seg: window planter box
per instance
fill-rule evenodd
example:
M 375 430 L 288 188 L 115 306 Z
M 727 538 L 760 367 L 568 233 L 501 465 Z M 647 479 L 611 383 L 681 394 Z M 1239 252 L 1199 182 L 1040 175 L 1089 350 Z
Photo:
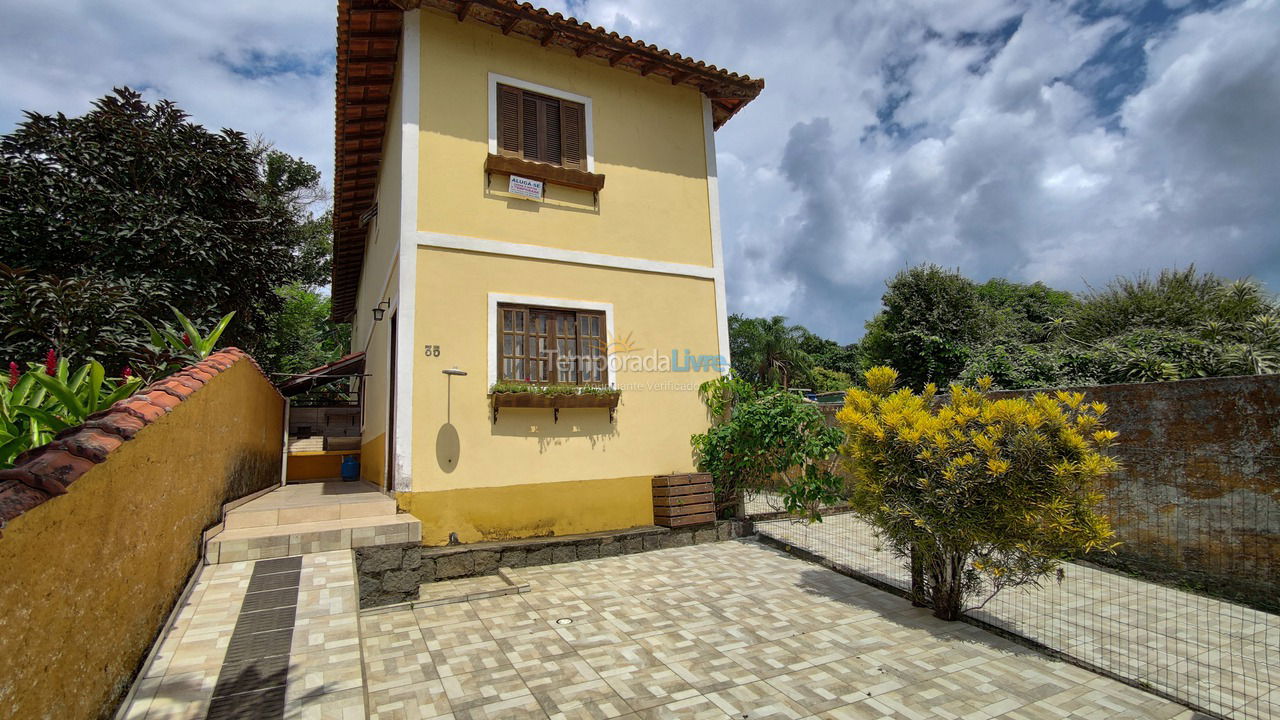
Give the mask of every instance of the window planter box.
M 496 423 L 499 408 L 553 408 L 553 421 L 558 422 L 559 409 L 603 408 L 609 410 L 611 423 L 614 412 L 620 400 L 620 392 L 569 394 L 550 394 L 535 392 L 496 392 L 490 394 L 493 413 L 493 422 Z

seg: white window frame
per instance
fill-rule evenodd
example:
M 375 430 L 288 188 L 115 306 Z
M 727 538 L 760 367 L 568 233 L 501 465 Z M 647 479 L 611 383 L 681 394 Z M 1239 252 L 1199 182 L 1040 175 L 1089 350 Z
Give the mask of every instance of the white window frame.
M 551 309 L 580 310 L 603 312 L 605 318 L 606 340 L 608 344 L 606 361 L 609 369 L 609 387 L 617 388 L 615 355 L 613 346 L 614 330 L 613 303 L 574 299 L 519 295 L 490 292 L 488 296 L 487 331 L 487 360 L 488 388 L 496 383 L 498 376 L 498 304 L 508 304 L 544 307 Z
M 595 173 L 594 156 L 594 129 L 592 100 L 588 97 L 527 81 L 496 73 L 490 72 L 488 76 L 488 153 L 494 155 L 498 154 L 498 117 L 497 86 L 501 84 L 537 93 L 551 97 L 578 103 L 584 105 L 584 114 L 586 153 L 586 172 Z

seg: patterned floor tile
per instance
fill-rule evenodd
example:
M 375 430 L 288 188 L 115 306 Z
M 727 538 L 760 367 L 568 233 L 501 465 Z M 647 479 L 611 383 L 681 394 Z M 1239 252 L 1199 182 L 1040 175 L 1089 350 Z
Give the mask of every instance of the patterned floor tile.
M 448 604 L 420 607 L 416 607 L 412 611 L 420 628 L 424 630 L 431 628 L 444 627 L 458 623 L 478 620 L 479 618 L 469 603 L 448 603 Z
M 308 694 L 286 701 L 284 716 L 290 720 L 363 720 L 367 719 L 364 690 L 360 686 L 346 690 L 321 694 Z
M 378 659 L 370 659 L 366 657 L 364 662 L 365 682 L 370 691 L 379 691 L 407 685 L 418 684 L 439 678 L 430 652 L 424 650 L 419 652 L 409 652 L 399 655 L 391 655 Z
M 525 661 L 514 665 L 521 678 L 530 690 L 536 692 L 547 690 L 551 688 L 575 685 L 599 679 L 600 676 L 585 659 L 576 654 L 566 654 Z
M 523 612 L 528 612 L 532 609 L 520 594 L 509 594 L 469 601 L 467 604 L 477 617 L 483 619 Z
M 626 634 L 608 622 L 597 622 L 556 626 L 555 630 L 563 640 L 573 647 L 578 650 L 595 646 L 621 643 L 627 640 Z
M 429 649 L 427 641 L 420 630 L 415 626 L 409 629 L 397 631 L 393 633 L 374 635 L 364 635 L 361 644 L 366 660 L 379 659 L 383 657 L 402 655 L 410 651 L 424 652 Z
M 455 711 L 454 716 L 457 720 L 510 720 L 515 718 L 535 720 L 548 718 L 536 699 L 530 695 L 526 695 L 460 709 Z
M 514 667 L 510 666 L 503 667 L 441 678 L 445 692 L 456 714 L 466 709 L 527 696 L 532 697 L 530 691 L 526 686 Z
M 434 651 L 450 647 L 454 647 L 494 639 L 487 629 L 483 621 L 477 620 L 465 621 L 443 626 L 426 628 L 422 631 L 427 649 Z
M 639 711 L 633 715 L 638 720 L 729 720 L 729 716 L 707 697 L 699 695 L 663 705 L 651 707 Z
M 835 668 L 821 666 L 811 667 L 774 676 L 767 679 L 767 683 L 810 712 L 820 712 L 842 706 L 865 698 L 868 691 L 858 684 L 849 682 L 846 676 L 838 673 Z
M 364 680 L 360 648 L 352 646 L 336 652 L 323 651 L 291 656 L 289 662 L 286 699 L 291 700 L 308 695 L 328 694 L 362 687 Z
M 442 677 L 473 672 L 480 670 L 493 669 L 512 664 L 497 642 L 491 639 L 477 643 L 452 647 L 430 652 L 436 671 Z
M 498 639 L 516 636 L 546 629 L 551 625 L 535 612 L 529 610 L 487 618 L 482 618 L 480 622 L 493 638 Z
M 630 712 L 630 708 L 620 696 L 603 680 L 597 679 L 572 685 L 552 687 L 541 690 L 534 690 L 534 696 L 552 720 L 586 720 L 594 718 L 614 718 Z
M 360 635 L 365 638 L 410 630 L 418 630 L 418 621 L 413 611 L 409 610 L 398 610 L 389 612 L 380 612 L 373 614 L 361 615 L 360 620 Z
M 602 677 L 627 674 L 644 668 L 662 665 L 664 663 L 646 647 L 638 642 L 631 642 L 580 649 L 577 653 Z
M 573 652 L 575 650 L 554 630 L 548 629 L 532 633 L 499 639 L 498 644 L 512 664 L 524 661 Z
M 369 720 L 435 720 L 439 718 L 451 717 L 451 708 L 440 680 L 429 680 L 376 691 L 370 691 L 368 695 Z
M 667 704 L 696 696 L 698 692 L 669 668 L 665 665 L 643 668 L 627 674 L 605 678 L 606 681 L 631 708 L 638 711 L 654 706 Z
M 750 718 L 750 720 L 795 720 L 808 717 L 813 712 L 798 704 L 764 681 L 738 686 L 710 693 L 705 696 L 721 710 L 734 718 Z
M 801 670 L 812 666 L 809 655 L 799 648 L 779 642 L 768 642 L 726 651 L 723 654 L 750 672 L 763 679 L 789 672 Z

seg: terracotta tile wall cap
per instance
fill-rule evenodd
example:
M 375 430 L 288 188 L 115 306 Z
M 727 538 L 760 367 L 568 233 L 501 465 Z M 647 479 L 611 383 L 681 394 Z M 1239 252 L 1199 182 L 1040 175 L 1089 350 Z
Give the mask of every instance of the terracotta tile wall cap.
M 274 391 L 274 386 L 255 360 L 239 348 L 228 348 L 211 355 L 207 359 L 156 382 L 134 395 L 89 416 L 83 424 L 60 432 L 53 442 L 27 451 L 17 457 L 14 468 L 0 470 L 0 529 L 5 523 L 56 495 L 65 494 L 68 486 L 98 463 L 105 462 L 115 450 L 151 423 L 170 412 L 216 376 L 242 361 L 251 362 Z

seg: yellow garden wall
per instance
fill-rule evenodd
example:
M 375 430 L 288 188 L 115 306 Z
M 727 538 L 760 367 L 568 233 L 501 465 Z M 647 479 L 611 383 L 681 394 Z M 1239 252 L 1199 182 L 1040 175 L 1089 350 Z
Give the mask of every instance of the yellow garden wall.
M 425 11 L 421 15 L 421 118 L 418 227 L 422 230 L 487 239 L 706 266 L 713 265 L 702 98 L 698 90 L 638 76 L 501 34 L 497 30 Z M 546 196 L 558 204 L 540 204 L 487 192 L 483 164 L 488 153 L 488 74 L 492 72 L 592 99 L 596 171 L 607 177 L 596 208 L 592 193 L 549 186 Z M 494 176 L 494 189 L 506 190 L 506 176 Z
M 357 454 L 349 452 L 326 452 L 322 453 L 289 454 L 286 465 L 286 479 L 291 482 L 339 478 L 341 474 L 341 464 L 344 456 L 350 454 Z
M 202 531 L 218 520 L 223 503 L 279 482 L 284 400 L 248 358 L 241 356 L 166 414 L 146 426 L 71 483 L 66 494 L 53 496 L 10 520 L 0 537 L 0 614 L 0 707 L 5 717 L 71 719 L 107 717 L 122 696 L 197 562 Z M 5 493 L 27 492 L 5 479 Z
M 455 532 L 463 543 L 527 537 L 561 536 L 653 524 L 651 476 L 597 480 L 528 484 L 515 486 L 459 489 L 425 492 L 399 493 L 398 506 L 423 520 L 422 540 L 425 545 L 442 545 L 450 541 L 450 532 Z

